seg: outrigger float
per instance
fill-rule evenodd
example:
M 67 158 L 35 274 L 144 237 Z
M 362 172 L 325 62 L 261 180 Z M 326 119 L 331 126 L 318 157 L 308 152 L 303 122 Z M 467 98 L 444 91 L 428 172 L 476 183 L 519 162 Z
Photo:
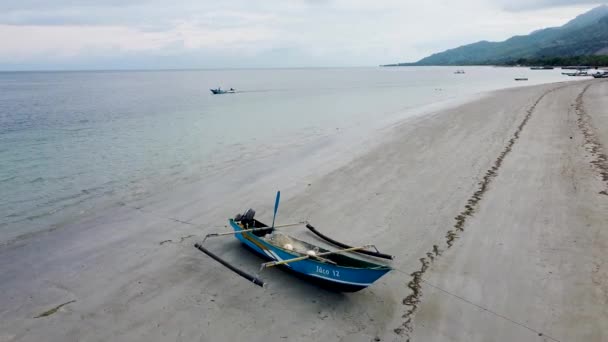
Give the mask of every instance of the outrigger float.
M 233 235 L 246 247 L 269 261 L 261 264 L 260 272 L 267 268 L 279 266 L 305 279 L 322 286 L 339 292 L 354 292 L 364 289 L 392 270 L 390 266 L 375 263 L 352 257 L 345 254 L 351 252 L 379 258 L 392 260 L 393 256 L 379 252 L 374 245 L 366 245 L 354 247 L 338 242 L 320 233 L 306 221 L 292 224 L 274 226 L 274 220 L 278 206 L 280 195 L 279 191 L 276 198 L 273 224 L 269 226 L 255 219 L 255 211 L 250 209 L 244 214 L 238 214 L 234 219 L 228 219 L 233 232 L 214 233 L 208 234 L 202 242 L 195 244 L 195 247 L 239 275 L 257 285 L 263 287 L 267 284 L 256 274 L 252 275 L 236 267 L 203 247 L 203 243 L 210 237 L 215 237 Z M 317 236 L 343 249 L 331 251 L 300 240 L 278 231 L 278 228 L 284 228 L 299 225 L 304 225 Z

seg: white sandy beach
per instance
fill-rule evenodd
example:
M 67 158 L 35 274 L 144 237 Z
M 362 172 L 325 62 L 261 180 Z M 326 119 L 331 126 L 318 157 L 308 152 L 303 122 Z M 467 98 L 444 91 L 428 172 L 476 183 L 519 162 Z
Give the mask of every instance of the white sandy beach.
M 129 203 L 110 214 L 106 211 L 56 230 L 40 233 L 0 246 L 0 341 L 397 341 L 608 341 L 608 160 L 608 83 L 598 79 L 502 90 L 458 107 L 413 118 L 391 128 L 385 140 L 364 154 L 326 174 L 301 180 L 281 202 L 278 224 L 307 219 L 323 233 L 349 244 L 373 243 L 384 252 L 397 256 L 392 265 L 397 269 L 366 290 L 351 294 L 339 294 L 320 289 L 276 269 L 261 274 L 270 287 L 263 289 L 250 284 L 193 248 L 194 243 L 208 233 L 223 229 L 227 218 L 251 206 L 258 211 L 259 220 L 270 221 L 274 192 L 286 180 L 272 179 L 244 186 L 240 192 L 214 197 L 204 182 L 147 203 Z M 209 241 L 206 247 L 246 269 L 257 270 L 261 261 L 231 238 Z M 320 242 L 308 232 L 293 233 L 309 241 Z M 176 221 L 206 224 L 201 227 Z

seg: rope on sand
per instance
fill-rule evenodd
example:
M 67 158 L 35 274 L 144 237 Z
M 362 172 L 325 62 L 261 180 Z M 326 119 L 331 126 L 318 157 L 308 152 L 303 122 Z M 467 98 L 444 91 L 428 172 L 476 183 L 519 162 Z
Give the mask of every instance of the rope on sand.
M 561 342 L 561 341 L 553 337 L 535 329 L 523 323 L 517 321 L 481 305 L 473 302 L 463 297 L 451 292 L 436 285 L 431 283 L 425 279 L 421 278 L 422 282 L 438 290 L 463 302 L 489 313 L 494 316 L 518 326 L 522 327 L 534 333 L 538 336 L 544 337 L 551 340 L 555 342 Z M 406 275 L 410 275 L 408 273 L 402 270 L 395 268 L 392 269 Z

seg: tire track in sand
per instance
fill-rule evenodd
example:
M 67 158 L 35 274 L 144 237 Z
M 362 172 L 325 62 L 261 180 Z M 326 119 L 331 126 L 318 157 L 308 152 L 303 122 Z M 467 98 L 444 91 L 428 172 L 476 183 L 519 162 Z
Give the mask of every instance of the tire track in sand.
M 485 173 L 481 181 L 478 182 L 478 188 L 469 198 L 463 210 L 454 218 L 455 222 L 452 228 L 446 234 L 445 239 L 446 249 L 451 248 L 458 237 L 464 230 L 464 226 L 468 217 L 471 217 L 476 211 L 484 195 L 487 191 L 492 180 L 497 176 L 505 158 L 511 151 L 527 123 L 530 119 L 535 109 L 542 99 L 550 93 L 567 86 L 566 84 L 546 91 L 539 96 L 539 97 L 526 112 L 526 114 L 505 146 L 492 165 Z M 433 245 L 432 251 L 426 253 L 426 257 L 419 258 L 422 267 L 409 275 L 413 277 L 407 285 L 412 293 L 402 300 L 402 304 L 407 308 L 402 317 L 404 321 L 398 328 L 394 329 L 395 333 L 406 338 L 406 341 L 409 342 L 413 331 L 412 321 L 421 299 L 422 295 L 421 283 L 423 282 L 423 276 L 434 261 L 441 255 L 441 251 L 437 245 Z
M 595 130 L 592 124 L 590 115 L 585 110 L 583 98 L 585 93 L 593 84 L 588 84 L 576 98 L 575 107 L 577 118 L 577 125 L 584 137 L 584 147 L 590 154 L 591 158 L 590 162 L 599 174 L 606 187 L 599 192 L 600 194 L 608 196 L 608 158 L 604 149 L 604 148 L 595 134 Z

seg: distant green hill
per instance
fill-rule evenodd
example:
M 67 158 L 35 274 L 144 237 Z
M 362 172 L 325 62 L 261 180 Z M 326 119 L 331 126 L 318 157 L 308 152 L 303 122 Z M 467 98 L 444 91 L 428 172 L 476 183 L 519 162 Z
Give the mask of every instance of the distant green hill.
M 552 57 L 566 57 L 600 55 L 608 55 L 608 6 L 602 5 L 591 10 L 577 17 L 561 27 L 549 28 L 535 31 L 528 35 L 522 36 L 515 36 L 502 42 L 494 42 L 482 41 L 437 53 L 422 59 L 414 63 L 401 63 L 397 65 L 468 65 L 491 64 L 512 64 L 517 60 L 545 60 Z

